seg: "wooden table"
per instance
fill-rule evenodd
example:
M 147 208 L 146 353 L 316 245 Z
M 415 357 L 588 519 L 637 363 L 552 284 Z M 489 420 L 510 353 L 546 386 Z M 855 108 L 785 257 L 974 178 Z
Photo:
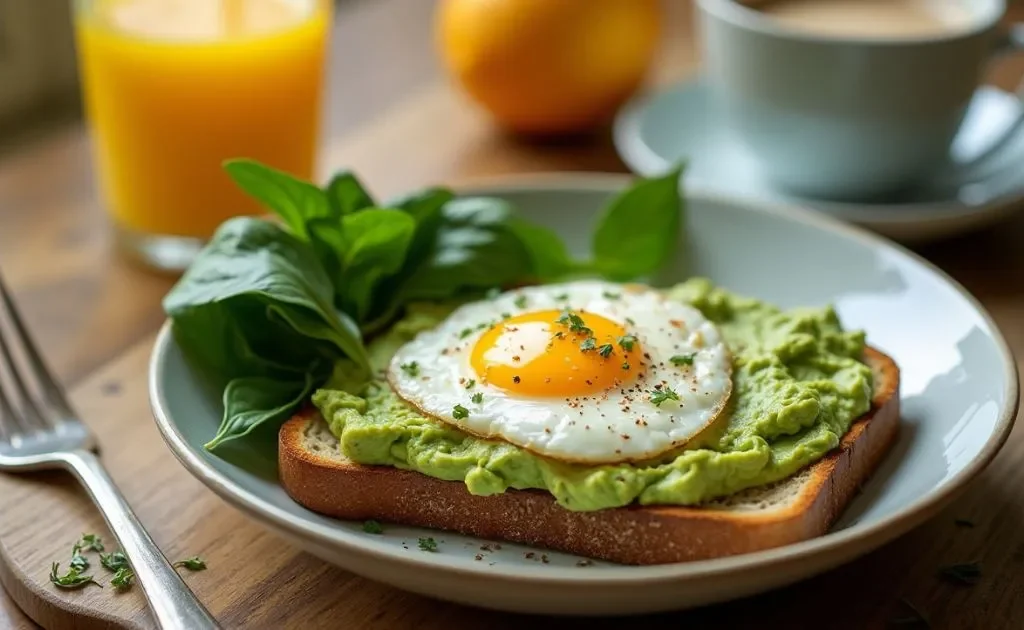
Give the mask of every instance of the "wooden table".
M 338 14 L 331 75 L 324 170 L 352 166 L 375 191 L 387 195 L 420 185 L 509 172 L 565 170 L 624 171 L 605 134 L 575 142 L 527 143 L 503 135 L 446 84 L 435 58 L 429 25 L 434 3 L 423 0 L 368 0 L 343 6 Z M 153 334 L 163 318 L 159 302 L 174 280 L 131 265 L 113 252 L 102 209 L 97 202 L 86 132 L 78 124 L 55 130 L 31 144 L 0 154 L 0 265 L 52 365 L 70 387 Z M 799 585 L 732 604 L 639 622 L 644 627 L 662 622 L 699 627 L 705 623 L 798 627 L 801 620 L 829 619 L 838 627 L 880 627 L 903 612 L 901 598 L 911 601 L 928 615 L 934 628 L 1019 627 L 1024 617 L 1024 492 L 1019 471 L 1024 460 L 1024 439 L 1018 429 L 994 463 L 955 506 L 929 523 L 880 550 L 845 567 Z M 1024 221 L 1023 214 L 992 230 L 923 248 L 919 251 L 963 283 L 987 307 L 1020 357 L 1024 354 Z M 344 590 L 349 598 L 356 594 L 370 615 L 374 606 L 405 608 L 390 620 L 435 620 L 443 627 L 476 627 L 480 622 L 507 628 L 537 621 L 474 611 L 413 596 L 408 597 L 348 575 Z M 689 2 L 672 1 L 668 3 L 665 45 L 651 81 L 657 85 L 692 72 L 696 62 Z M 980 585 L 956 588 L 934 579 L 936 565 L 979 558 L 986 569 Z M 0 594 L 0 627 L 35 627 L 4 595 Z M 1013 86 L 1024 71 L 1024 60 L 1016 59 L 999 68 L 992 80 L 1003 88 Z M 954 526 L 954 517 L 968 517 L 978 525 L 968 530 Z M 1017 3 L 1012 13 L 1024 19 L 1024 7 Z M 314 568 L 318 562 L 307 557 L 305 564 Z

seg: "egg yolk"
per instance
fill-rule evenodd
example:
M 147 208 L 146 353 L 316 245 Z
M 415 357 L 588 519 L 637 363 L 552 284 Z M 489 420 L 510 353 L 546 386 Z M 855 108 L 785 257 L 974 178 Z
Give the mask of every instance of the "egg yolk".
M 553 397 L 566 397 L 593 394 L 617 387 L 633 380 L 642 369 L 643 352 L 638 341 L 619 324 L 600 315 L 582 312 L 547 310 L 517 315 L 491 327 L 476 342 L 470 356 L 471 365 L 482 382 L 522 395 Z

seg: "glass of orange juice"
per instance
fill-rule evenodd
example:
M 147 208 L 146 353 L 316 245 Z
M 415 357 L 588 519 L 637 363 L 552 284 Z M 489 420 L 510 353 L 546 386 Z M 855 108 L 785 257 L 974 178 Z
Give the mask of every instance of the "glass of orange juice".
M 306 179 L 314 175 L 324 70 L 331 19 L 331 0 L 77 0 L 75 16 L 77 45 L 87 116 L 91 126 L 100 192 L 113 220 L 119 245 L 155 268 L 182 270 L 224 219 L 234 215 L 260 213 L 261 209 L 234 186 L 220 165 L 227 158 L 251 157 Z

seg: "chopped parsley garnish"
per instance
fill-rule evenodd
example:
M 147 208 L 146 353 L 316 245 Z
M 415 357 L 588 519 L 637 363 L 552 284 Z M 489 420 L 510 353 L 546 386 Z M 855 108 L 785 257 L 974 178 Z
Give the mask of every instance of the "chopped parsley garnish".
M 620 299 L 621 295 L 622 294 L 605 291 L 601 294 L 607 299 L 614 300 Z
M 650 393 L 650 402 L 656 406 L 661 406 L 659 405 L 668 400 L 672 400 L 679 401 L 679 396 L 673 390 L 667 387 L 662 387 L 664 388 L 652 390 Z
M 696 353 L 690 353 L 683 355 L 675 355 L 670 358 L 670 362 L 674 365 L 679 366 L 684 366 L 693 365 Z
M 473 403 L 478 404 L 482 403 L 483 399 L 483 394 L 480 392 L 475 392 L 471 398 L 471 399 Z
M 416 361 L 412 361 L 412 362 L 401 364 L 400 367 L 403 371 L 409 375 L 414 377 L 419 374 L 419 366 Z
M 569 310 L 565 310 L 560 315 L 556 322 L 560 324 L 567 325 L 571 332 L 586 334 L 590 334 L 592 331 L 585 324 L 584 320 L 577 314 Z
M 629 370 L 631 366 L 630 365 L 628 361 L 624 361 L 622 365 L 622 369 L 625 370 Z
M 469 417 L 469 410 L 461 405 L 457 404 L 453 407 L 452 415 L 454 419 L 463 419 Z
M 205 570 L 207 567 L 205 561 L 199 556 L 195 556 L 176 562 L 172 565 L 174 568 L 183 567 L 191 571 L 198 571 Z M 365 530 L 365 523 L 364 528 Z
M 466 382 L 465 387 L 466 390 L 472 389 L 475 386 L 476 382 L 474 379 L 470 379 Z
M 635 325 L 635 321 L 629 317 L 626 317 L 625 319 L 626 323 L 632 326 Z
M 598 348 L 598 352 L 602 357 L 606 358 L 610 356 L 613 351 L 613 344 L 603 344 Z
M 89 568 L 89 562 L 87 558 L 79 553 L 76 553 L 72 558 L 69 564 L 72 570 L 80 573 Z
M 105 549 L 101 538 L 94 534 L 83 534 L 80 540 L 73 545 L 72 555 L 76 555 L 83 550 L 88 551 L 103 552 Z
M 83 575 L 78 571 L 71 567 L 65 575 L 58 575 L 59 567 L 59 563 L 54 562 L 51 566 L 51 570 L 49 578 L 52 584 L 61 588 L 70 590 L 84 587 L 90 584 L 102 587 L 91 575 Z
M 507 312 L 504 312 L 500 314 L 502 319 L 507 319 L 511 318 L 511 314 Z
M 436 552 L 438 547 L 436 542 L 432 537 L 425 538 L 418 538 L 418 545 L 419 549 L 429 552 Z
M 514 303 L 516 307 L 521 309 L 526 307 L 528 303 L 528 299 L 526 295 L 520 295 L 515 298 Z
M 108 554 L 100 554 L 100 560 L 103 567 L 110 571 L 115 572 L 122 568 L 130 566 L 128 559 L 122 551 L 115 551 Z
M 946 581 L 962 584 L 972 585 L 977 583 L 981 576 L 981 567 L 979 562 L 955 564 L 943 567 L 939 571 L 939 576 Z
M 627 351 L 631 351 L 637 341 L 636 337 L 632 335 L 622 335 L 617 340 L 618 345 Z
M 558 338 L 560 339 L 564 337 L 564 333 L 561 331 L 559 331 L 554 334 L 555 339 L 556 338 Z
M 368 520 L 363 523 L 362 528 L 364 532 L 372 534 L 383 534 L 383 527 L 378 521 L 374 520 Z
M 473 333 L 473 329 L 471 328 L 464 328 L 461 332 L 460 330 L 459 338 L 462 339 L 467 337 Z
M 596 341 L 594 337 L 587 337 L 584 341 L 580 343 L 580 347 L 581 351 L 585 352 L 593 350 L 596 348 Z
M 118 590 L 125 590 L 132 587 L 134 580 L 134 574 L 131 568 L 127 567 L 123 567 L 117 570 L 110 583 Z
M 568 300 L 569 296 L 568 293 L 564 293 L 557 295 L 553 296 L 553 299 L 557 301 L 563 301 Z

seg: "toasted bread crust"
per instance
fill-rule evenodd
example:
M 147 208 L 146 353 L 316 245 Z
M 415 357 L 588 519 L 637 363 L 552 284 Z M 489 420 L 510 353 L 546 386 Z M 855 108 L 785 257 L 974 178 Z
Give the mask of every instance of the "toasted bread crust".
M 797 497 L 785 506 L 755 511 L 724 510 L 710 507 L 634 506 L 590 512 L 572 512 L 561 507 L 547 491 L 512 491 L 485 497 L 470 495 L 463 483 L 439 480 L 416 472 L 384 466 L 367 466 L 331 459 L 305 448 L 302 441 L 308 422 L 319 420 L 315 410 L 302 411 L 283 425 L 279 437 L 280 481 L 290 496 L 299 503 L 319 513 L 350 520 L 371 519 L 458 532 L 487 539 L 516 542 L 626 564 L 657 564 L 698 560 L 750 552 L 798 542 L 826 532 L 882 458 L 897 434 L 899 411 L 899 370 L 891 358 L 869 347 L 864 360 L 873 368 L 875 384 L 871 410 L 855 421 L 838 448 L 811 466 Z

